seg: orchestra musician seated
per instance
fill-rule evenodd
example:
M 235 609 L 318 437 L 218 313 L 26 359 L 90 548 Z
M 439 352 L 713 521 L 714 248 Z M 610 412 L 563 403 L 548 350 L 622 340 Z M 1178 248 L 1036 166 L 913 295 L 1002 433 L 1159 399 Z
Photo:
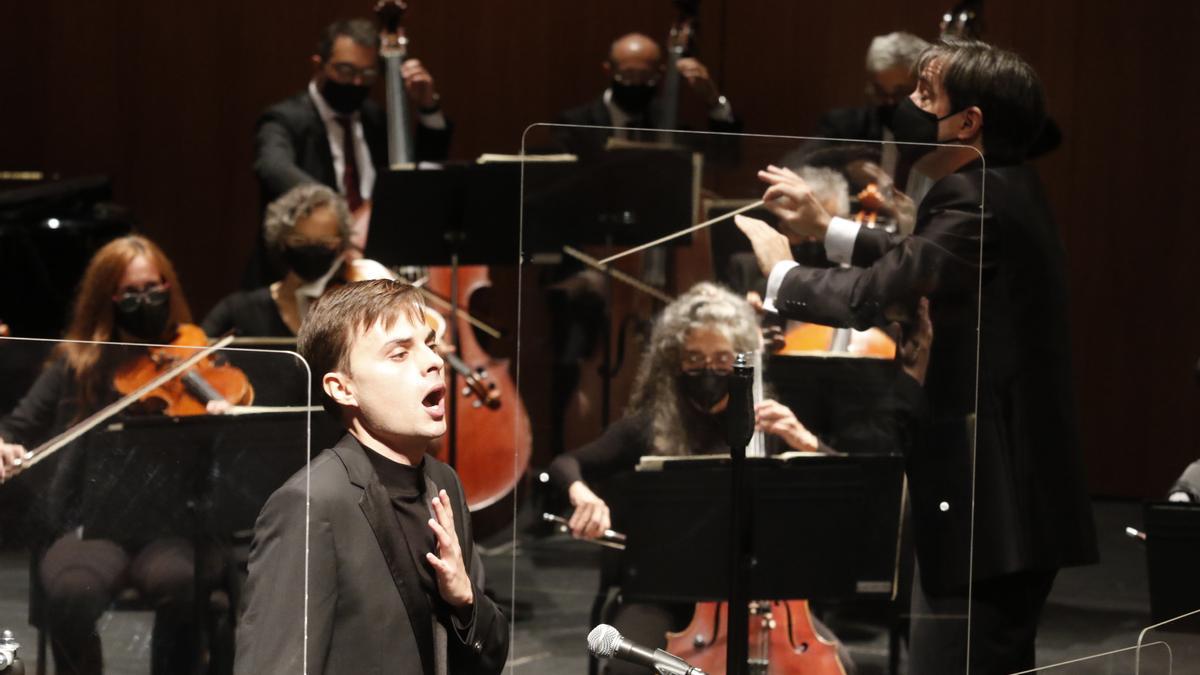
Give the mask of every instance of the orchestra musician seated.
M 576 537 L 597 538 L 612 526 L 609 504 L 590 487 L 621 472 L 632 470 L 643 455 L 688 455 L 728 453 L 723 426 L 728 397 L 728 381 L 737 353 L 761 350 L 761 338 L 755 314 L 749 303 L 731 292 L 710 283 L 700 283 L 667 306 L 653 328 L 647 355 L 642 358 L 626 416 L 611 425 L 598 440 L 557 457 L 548 468 L 553 484 L 567 493 L 574 510 L 567 525 Z M 664 648 L 667 631 L 683 629 L 691 618 L 692 604 L 620 603 L 608 622 L 636 643 Z M 824 453 L 834 452 L 804 426 L 787 407 L 776 401 L 765 399 L 755 406 L 756 427 L 768 435 L 768 452 L 791 450 Z M 608 664 L 610 673 L 624 672 L 633 665 L 615 662 Z
M 74 302 L 66 339 L 56 347 L 42 373 L 15 409 L 0 421 L 0 480 L 14 475 L 31 456 L 29 451 L 118 399 L 125 373 L 149 360 L 147 347 L 113 347 L 102 342 L 168 344 L 199 330 L 189 324 L 192 316 L 172 263 L 157 245 L 140 235 L 115 239 L 96 252 L 86 269 Z M 152 673 L 190 673 L 198 661 L 192 619 L 194 561 L 192 541 L 182 538 L 161 538 L 146 542 L 121 542 L 88 537 L 81 503 L 85 482 L 96 478 L 85 474 L 85 444 L 78 439 L 56 453 L 44 510 L 48 512 L 46 547 L 35 570 L 46 602 L 39 618 L 48 631 L 58 673 L 82 674 L 103 672 L 102 650 L 96 622 L 121 590 L 131 587 L 156 611 L 152 665 Z M 229 402 L 218 392 L 197 391 L 193 394 L 210 414 L 227 411 L 232 403 L 249 403 L 249 398 Z
M 323 291 L 337 261 L 345 253 L 350 229 L 351 215 L 344 199 L 328 186 L 307 182 L 293 188 L 267 206 L 262 232 L 269 251 L 283 261 L 286 272 L 282 279 L 257 289 L 236 291 L 220 301 L 203 320 L 202 325 L 207 335 L 222 335 L 231 331 L 242 337 L 295 337 L 309 306 Z

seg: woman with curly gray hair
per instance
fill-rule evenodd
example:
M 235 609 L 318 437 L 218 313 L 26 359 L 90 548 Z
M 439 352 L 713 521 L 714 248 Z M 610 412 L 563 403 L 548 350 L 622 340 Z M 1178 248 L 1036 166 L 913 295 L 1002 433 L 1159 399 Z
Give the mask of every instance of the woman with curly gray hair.
M 724 413 L 728 404 L 728 385 L 736 354 L 762 349 L 761 333 L 753 310 L 746 300 L 712 283 L 700 283 L 668 305 L 654 325 L 647 352 L 643 355 L 625 417 L 611 425 L 597 440 L 556 458 L 549 468 L 552 481 L 567 494 L 574 509 L 568 524 L 573 535 L 583 538 L 596 538 L 611 526 L 609 505 L 588 486 L 634 467 L 643 455 L 686 455 L 728 453 L 723 434 Z M 683 627 L 691 617 L 692 605 L 637 603 L 619 605 L 611 621 L 623 634 L 642 644 L 665 646 L 665 631 Z M 791 410 L 776 401 L 764 400 L 755 408 L 757 428 L 769 434 L 769 448 L 822 452 L 832 452 L 798 421 Z M 625 664 L 611 662 L 607 673 L 624 672 Z
M 646 354 L 642 358 L 624 418 L 610 426 L 600 438 L 576 450 L 561 455 L 548 468 L 553 481 L 567 493 L 575 510 L 568 524 L 573 534 L 587 539 L 598 536 L 611 525 L 608 506 L 587 485 L 635 466 L 642 455 L 677 456 L 728 452 L 723 433 L 724 413 L 728 400 L 728 380 L 737 353 L 762 349 L 761 333 L 753 309 L 746 300 L 715 284 L 702 282 L 669 304 L 655 323 Z M 779 439 L 788 449 L 829 452 L 786 406 L 768 399 L 756 406 L 757 428 Z
M 299 330 L 307 300 L 314 299 L 321 291 L 314 283 L 326 276 L 344 253 L 350 232 L 351 216 L 343 198 L 327 186 L 316 184 L 303 184 L 287 192 L 268 206 L 263 226 L 265 240 L 270 251 L 285 263 L 287 270 L 284 278 L 265 287 L 249 291 L 238 291 L 226 297 L 205 317 L 202 325 L 207 335 L 221 335 L 233 330 L 242 336 L 265 337 L 293 337 Z

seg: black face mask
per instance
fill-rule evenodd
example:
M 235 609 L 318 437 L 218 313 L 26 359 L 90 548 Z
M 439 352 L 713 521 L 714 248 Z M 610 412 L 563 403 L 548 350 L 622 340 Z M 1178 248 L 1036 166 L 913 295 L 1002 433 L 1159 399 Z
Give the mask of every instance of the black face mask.
M 935 114 L 922 110 L 907 97 L 900 102 L 892 116 L 891 127 L 896 141 L 903 143 L 926 143 L 935 144 L 944 142 L 938 137 L 938 123 L 956 114 L 956 112 L 939 117 Z M 901 156 L 912 162 L 935 149 L 929 146 L 898 145 L 898 151 Z
M 646 112 L 657 91 L 656 85 L 650 84 L 624 84 L 613 80 L 610 85 L 612 93 L 612 101 L 623 110 L 636 115 Z
M 170 314 L 169 291 L 159 290 L 148 293 L 128 296 L 114 303 L 116 325 L 130 335 L 140 340 L 150 342 L 160 340 L 165 334 Z
M 283 256 L 288 268 L 295 272 L 300 278 L 307 282 L 311 282 L 321 277 L 328 272 L 339 253 L 339 251 L 320 245 L 306 245 L 302 246 L 288 246 L 283 249 Z
M 333 110 L 344 115 L 349 115 L 359 110 L 369 94 L 369 86 L 340 83 L 326 78 L 320 89 L 321 95 Z
M 707 413 L 728 394 L 729 384 L 729 373 L 719 372 L 707 368 L 681 373 L 678 379 L 680 388 L 685 397 L 698 408 Z

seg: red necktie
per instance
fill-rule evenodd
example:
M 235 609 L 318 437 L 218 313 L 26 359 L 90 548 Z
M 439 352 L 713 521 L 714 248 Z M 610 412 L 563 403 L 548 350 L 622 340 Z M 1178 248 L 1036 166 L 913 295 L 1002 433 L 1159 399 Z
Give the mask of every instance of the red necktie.
M 339 115 L 335 117 L 343 129 L 343 155 L 344 163 L 343 180 L 344 194 L 349 208 L 352 212 L 362 205 L 363 199 L 360 190 L 360 183 L 354 139 L 354 131 L 352 118 Z

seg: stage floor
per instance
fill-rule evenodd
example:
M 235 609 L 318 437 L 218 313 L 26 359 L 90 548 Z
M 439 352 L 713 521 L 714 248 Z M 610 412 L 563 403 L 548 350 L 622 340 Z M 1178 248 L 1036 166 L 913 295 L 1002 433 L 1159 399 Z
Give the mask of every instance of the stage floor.
M 488 549 L 484 557 L 490 589 L 498 601 L 507 606 L 516 588 L 515 638 L 511 663 L 515 673 L 587 673 L 586 636 L 590 629 L 589 612 L 598 583 L 599 549 L 561 535 L 541 536 L 522 534 L 514 557 L 511 545 L 503 542 Z M 1141 527 L 1141 503 L 1101 500 L 1093 503 L 1102 555 L 1100 564 L 1060 572 L 1043 616 L 1038 645 L 1038 665 L 1057 663 L 1134 645 L 1141 629 L 1150 623 L 1144 548 L 1124 534 L 1125 526 Z M 100 621 L 108 673 L 115 675 L 148 673 L 151 612 L 107 612 Z M 22 644 L 21 654 L 30 673 L 34 672 L 37 632 L 26 623 L 29 558 L 23 551 L 11 550 L 0 554 L 0 628 L 12 630 Z M 885 628 L 855 617 L 853 611 L 831 611 L 825 618 L 846 644 L 861 675 L 887 673 L 888 642 Z M 1187 636 L 1172 642 L 1174 673 L 1200 673 L 1200 655 L 1195 652 L 1200 636 Z M 1050 673 L 1133 672 L 1117 665 L 1133 662 L 1116 656 L 1104 662 L 1089 662 Z M 1157 657 L 1149 668 L 1144 661 L 1142 672 L 1166 672 Z M 523 514 L 522 522 L 532 521 L 532 514 Z M 900 673 L 906 672 L 902 653 Z

